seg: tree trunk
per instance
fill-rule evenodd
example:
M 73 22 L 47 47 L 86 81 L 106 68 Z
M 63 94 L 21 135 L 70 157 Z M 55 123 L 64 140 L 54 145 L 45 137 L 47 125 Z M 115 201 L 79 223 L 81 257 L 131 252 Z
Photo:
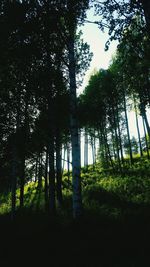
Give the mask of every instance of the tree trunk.
M 123 149 L 122 144 L 121 132 L 120 127 L 120 123 L 118 122 L 120 122 L 119 118 L 118 105 L 117 106 L 117 113 L 116 111 L 117 116 L 117 120 L 118 134 L 119 144 L 120 148 L 121 160 L 123 166 L 124 164 Z
M 122 167 L 121 166 L 120 156 L 119 151 L 119 143 L 118 138 L 117 127 L 118 129 L 117 125 L 115 113 L 114 106 L 112 106 L 113 113 L 114 125 L 115 136 L 116 144 L 117 157 L 119 169 L 121 172 Z
M 64 172 L 65 164 L 66 150 L 66 145 L 64 143 L 64 149 L 62 149 L 63 153 L 63 157 L 62 162 L 63 160 L 62 167 L 62 174 Z
M 25 154 L 23 150 L 23 156 L 21 160 L 21 166 L 20 181 L 20 208 L 23 208 L 24 204 L 24 192 L 25 178 Z
M 28 103 L 29 97 L 28 92 L 26 92 L 25 103 L 25 109 L 24 113 L 25 117 L 24 121 L 24 125 L 21 138 L 22 138 L 22 143 L 21 160 L 21 168 L 20 185 L 20 208 L 22 208 L 24 204 L 24 194 L 25 178 L 25 168 L 26 152 L 26 145 L 28 137 L 28 127 L 29 123 L 28 112 Z
M 49 198 L 48 193 L 48 145 L 46 148 L 46 154 L 45 169 L 45 189 L 44 187 L 45 191 L 45 209 L 47 212 L 48 208 L 48 196 Z
M 51 133 L 50 139 L 49 152 L 49 195 L 50 211 L 52 215 L 54 215 L 56 211 L 55 193 L 55 168 L 54 151 L 54 137 Z
M 35 166 L 35 183 L 37 181 L 38 171 L 38 162 L 39 160 L 37 155 Z
M 142 4 L 144 12 L 145 20 L 146 20 L 146 24 L 149 36 L 150 36 L 150 1 L 148 0 L 140 0 Z
M 93 166 L 93 172 L 95 169 L 95 151 L 94 140 L 94 136 L 91 135 L 91 144 L 92 152 Z
M 68 190 L 70 186 L 70 145 L 68 141 L 67 143 L 67 168 L 68 182 Z
M 88 136 L 87 129 L 85 128 L 84 143 L 84 166 L 86 169 L 87 171 L 88 169 Z
M 112 129 L 111 133 L 112 139 L 112 147 L 114 158 L 114 160 L 117 160 L 116 150 L 115 145 L 114 130 Z
M 139 127 L 138 118 L 137 109 L 136 100 L 134 96 L 134 107 L 135 111 L 136 123 L 138 138 L 139 142 L 140 153 L 141 157 L 143 156 L 142 145 L 141 144 L 141 140 Z
M 42 153 L 39 153 L 39 160 L 38 173 L 38 189 L 40 189 L 41 191 L 42 185 Z
M 16 194 L 17 178 L 17 157 L 16 144 L 15 140 L 13 140 L 12 149 L 12 176 L 11 193 L 11 219 L 14 220 L 16 208 Z M 13 138 L 16 139 L 16 137 Z
M 70 126 L 71 134 L 72 154 L 72 173 L 73 193 L 73 217 L 76 218 L 80 217 L 82 213 L 82 206 L 81 187 L 81 183 L 80 170 L 81 166 L 80 161 L 80 148 L 79 131 L 78 127 L 77 108 L 76 85 L 76 77 L 75 58 L 74 45 L 75 41 L 74 38 L 75 32 L 75 28 L 71 23 L 70 27 L 69 32 L 70 33 L 68 45 L 69 59 L 69 70 L 70 90 Z
M 124 106 L 125 118 L 127 130 L 128 141 L 129 143 L 129 148 L 130 160 L 131 166 L 133 164 L 133 160 L 132 151 L 130 137 L 129 127 L 128 120 L 127 112 L 126 101 L 125 93 L 123 90 L 123 94 L 124 100 L 123 98 Z
M 145 123 L 144 117 L 142 117 L 143 125 L 144 133 L 146 145 L 147 156 L 149 160 L 150 157 L 149 152 L 149 150 L 147 138 L 146 132 Z
M 143 103 L 141 101 L 141 113 L 143 118 L 145 122 L 146 127 L 149 138 L 150 140 L 150 127 L 148 121 L 145 107 Z
M 106 128 L 104 135 L 105 142 L 106 146 L 106 151 L 108 152 L 106 152 L 108 156 L 108 163 L 110 160 L 110 164 L 113 170 L 114 170 L 114 166 L 110 151 L 108 141 L 107 134 L 107 130 Z
M 56 185 L 57 195 L 58 207 L 61 207 L 62 205 L 63 200 L 62 193 L 62 172 L 61 151 L 61 143 L 59 129 L 57 129 L 56 138 L 56 179 L 57 183 Z

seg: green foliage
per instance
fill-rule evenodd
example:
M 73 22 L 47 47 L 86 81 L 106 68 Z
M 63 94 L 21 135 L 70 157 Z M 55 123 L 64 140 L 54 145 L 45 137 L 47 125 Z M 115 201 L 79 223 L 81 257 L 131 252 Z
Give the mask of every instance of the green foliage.
M 136 157 L 134 160 L 134 165 L 131 167 L 127 158 L 122 174 L 112 172 L 111 170 L 103 170 L 100 165 L 97 163 L 94 170 L 92 165 L 88 166 L 88 171 L 84 168 L 82 168 L 81 179 L 83 190 L 83 202 L 85 211 L 90 213 L 92 215 L 107 217 L 111 219 L 119 220 L 123 220 L 130 215 L 135 216 L 138 214 L 143 214 L 145 208 L 150 206 L 150 179 L 149 175 L 150 169 L 150 162 L 145 158 Z M 42 212 L 45 210 L 44 189 L 44 180 L 42 180 L 42 188 L 38 189 L 38 183 L 32 182 L 28 183 L 25 187 L 24 196 L 24 211 L 27 210 L 33 212 Z M 63 190 L 63 207 L 58 209 L 58 217 L 65 223 L 71 220 L 72 206 L 72 173 L 69 177 L 67 172 L 65 172 L 63 178 L 62 184 Z M 5 214 L 9 214 L 11 210 L 11 193 L 0 195 L 0 215 Z M 19 207 L 19 189 L 17 189 L 17 210 Z
M 95 173 L 91 170 L 86 173 L 82 173 L 82 180 L 84 188 L 83 193 L 84 204 L 86 209 L 93 213 L 105 216 L 116 219 L 122 219 L 132 213 L 136 214 L 144 212 L 144 207 L 149 207 L 150 203 L 150 179 L 149 175 L 150 167 L 150 163 L 147 159 L 143 159 L 139 160 L 137 157 L 136 161 L 132 167 L 126 164 L 123 175 L 117 174 L 110 174 L 110 172 L 104 172 L 100 169 L 98 170 L 98 165 Z

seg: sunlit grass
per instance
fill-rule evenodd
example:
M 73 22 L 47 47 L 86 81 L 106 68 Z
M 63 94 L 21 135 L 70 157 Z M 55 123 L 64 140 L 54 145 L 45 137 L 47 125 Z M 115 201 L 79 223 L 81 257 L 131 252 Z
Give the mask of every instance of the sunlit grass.
M 96 164 L 94 170 L 92 165 L 88 166 L 88 170 L 82 167 L 81 175 L 81 179 L 83 196 L 83 200 L 84 208 L 93 212 L 113 218 L 120 218 L 122 213 L 128 211 L 131 207 L 135 210 L 145 205 L 150 205 L 150 179 L 149 175 L 150 167 L 150 161 L 146 158 L 139 158 L 132 167 L 128 166 L 125 168 L 124 175 L 107 171 L 103 172 L 100 164 L 98 163 Z M 38 186 L 38 182 L 31 182 L 25 185 L 24 192 L 24 208 L 33 211 L 45 211 L 44 179 L 43 177 L 41 190 Z M 62 216 L 66 216 L 70 212 L 72 212 L 72 174 L 68 175 L 66 171 L 63 176 L 62 186 L 63 198 L 64 199 L 62 209 L 58 208 L 59 212 Z M 9 193 L 0 195 L 0 215 L 7 214 L 11 211 L 11 193 Z M 19 187 L 16 192 L 16 204 L 17 210 L 19 207 L 19 202 L 20 192 Z M 133 205 L 138 205 L 136 207 Z

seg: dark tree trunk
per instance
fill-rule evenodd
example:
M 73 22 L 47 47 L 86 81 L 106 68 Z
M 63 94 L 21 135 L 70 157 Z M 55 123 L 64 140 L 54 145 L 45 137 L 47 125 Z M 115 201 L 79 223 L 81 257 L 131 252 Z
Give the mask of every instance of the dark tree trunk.
M 38 189 L 40 189 L 41 191 L 42 185 L 42 174 L 43 170 L 42 163 L 42 153 L 39 153 L 39 160 L 38 173 Z
M 150 158 L 149 151 L 148 142 L 146 132 L 145 122 L 144 117 L 142 117 L 143 125 L 144 132 L 146 147 L 147 154 L 148 160 Z
M 46 153 L 45 168 L 45 189 L 44 187 L 45 191 L 45 210 L 48 211 L 48 201 L 49 197 L 48 192 L 48 145 L 46 148 Z
M 67 148 L 66 150 L 66 144 L 64 144 L 64 150 L 62 150 L 63 152 L 63 157 L 62 162 L 63 160 L 62 167 L 62 174 L 63 174 L 65 166 L 65 162 L 66 152 Z
M 35 183 L 37 181 L 38 173 L 38 162 L 39 160 L 37 155 L 35 166 Z
M 56 211 L 55 193 L 55 168 L 54 151 L 54 137 L 52 133 L 50 137 L 49 154 L 49 197 L 50 211 L 52 215 L 54 215 Z
M 93 172 L 95 169 L 95 150 L 94 139 L 95 137 L 91 135 L 91 144 L 92 152 L 93 166 Z
M 12 149 L 12 173 L 11 190 L 11 195 L 12 193 L 11 200 L 11 219 L 13 220 L 15 216 L 16 206 L 16 194 L 17 178 L 17 157 L 16 144 L 15 140 L 13 140 Z M 13 138 L 16 139 L 16 137 Z
M 24 204 L 24 192 L 25 178 L 25 153 L 23 153 L 23 156 L 21 160 L 21 166 L 20 181 L 20 208 L 23 208 Z
M 148 0 L 140 0 L 142 4 L 144 12 L 146 23 L 149 36 L 150 36 L 150 1 Z
M 120 148 L 121 160 L 123 166 L 124 164 L 123 149 L 122 143 L 121 132 L 120 128 L 120 124 L 119 121 L 120 123 L 118 108 L 118 104 L 117 107 L 117 112 L 116 113 L 117 117 L 116 121 L 117 120 L 118 134 L 119 144 Z
M 134 97 L 134 105 L 136 120 L 136 124 L 138 137 L 139 143 L 140 152 L 141 158 L 143 155 L 142 146 L 141 141 L 140 132 L 138 120 L 138 116 L 137 109 L 136 100 Z
M 85 128 L 84 143 L 84 166 L 86 169 L 87 171 L 88 169 L 88 133 L 86 128 Z
M 114 159 L 117 160 L 117 158 L 115 146 L 115 140 L 114 136 L 114 132 L 113 128 L 111 133 L 112 139 L 112 147 L 113 151 Z
M 24 205 L 24 194 L 25 178 L 25 168 L 26 152 L 26 145 L 28 137 L 28 127 L 29 123 L 28 112 L 28 100 L 29 96 L 27 91 L 26 93 L 25 104 L 25 109 L 24 114 L 25 116 L 24 125 L 21 138 L 22 138 L 22 143 L 21 160 L 21 168 L 20 185 L 20 207 L 21 209 Z
M 68 182 L 68 190 L 70 186 L 70 145 L 68 141 L 67 143 L 67 168 Z
M 116 115 L 115 114 L 114 106 L 112 106 L 113 115 L 114 123 L 115 138 L 116 143 L 116 147 L 117 157 L 119 169 L 121 172 L 122 167 L 121 166 L 120 156 L 119 151 L 119 143 L 117 129 Z
M 146 110 L 146 109 L 143 103 L 141 101 L 140 105 L 141 103 L 141 114 L 145 122 L 146 127 L 149 138 L 150 140 L 150 128 L 147 117 Z
M 133 163 L 132 148 L 131 146 L 130 135 L 128 120 L 127 112 L 126 101 L 125 93 L 123 90 L 123 94 L 124 100 L 123 98 L 124 103 L 124 107 L 125 117 L 127 132 L 129 147 L 130 160 L 132 166 Z
M 107 130 L 106 130 L 104 135 L 106 147 L 106 152 L 108 156 L 108 160 L 107 158 L 108 162 L 110 162 L 110 164 L 113 170 L 114 170 L 114 166 L 110 151 L 108 141 L 107 134 Z
M 62 205 L 63 200 L 62 193 L 62 169 L 61 152 L 61 139 L 59 131 L 59 129 L 57 129 L 56 138 L 56 177 L 57 185 L 56 183 L 57 196 L 58 206 L 61 207 Z

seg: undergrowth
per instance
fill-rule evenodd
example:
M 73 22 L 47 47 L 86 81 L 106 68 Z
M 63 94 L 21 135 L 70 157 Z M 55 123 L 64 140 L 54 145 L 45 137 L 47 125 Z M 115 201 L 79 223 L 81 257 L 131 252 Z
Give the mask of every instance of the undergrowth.
M 126 165 L 121 173 L 109 171 L 111 170 L 102 170 L 100 164 L 97 163 L 95 166 L 88 166 L 88 168 L 82 168 L 81 177 L 83 201 L 84 211 L 94 214 L 98 214 L 101 216 L 106 216 L 115 219 L 122 219 L 126 216 L 133 214 L 141 214 L 150 207 L 150 179 L 149 175 L 150 169 L 150 162 L 146 159 L 140 159 L 135 162 L 133 166 Z M 44 180 L 43 178 L 41 190 L 38 186 L 37 182 L 31 182 L 25 185 L 24 196 L 24 206 L 26 210 L 43 212 L 45 210 L 44 187 Z M 62 184 L 63 194 L 63 205 L 61 209 L 57 207 L 58 212 L 62 219 L 72 214 L 72 190 L 71 173 L 64 172 Z M 0 194 L 0 215 L 7 214 L 11 212 L 11 192 Z M 17 209 L 19 209 L 19 189 L 16 190 L 16 199 Z

